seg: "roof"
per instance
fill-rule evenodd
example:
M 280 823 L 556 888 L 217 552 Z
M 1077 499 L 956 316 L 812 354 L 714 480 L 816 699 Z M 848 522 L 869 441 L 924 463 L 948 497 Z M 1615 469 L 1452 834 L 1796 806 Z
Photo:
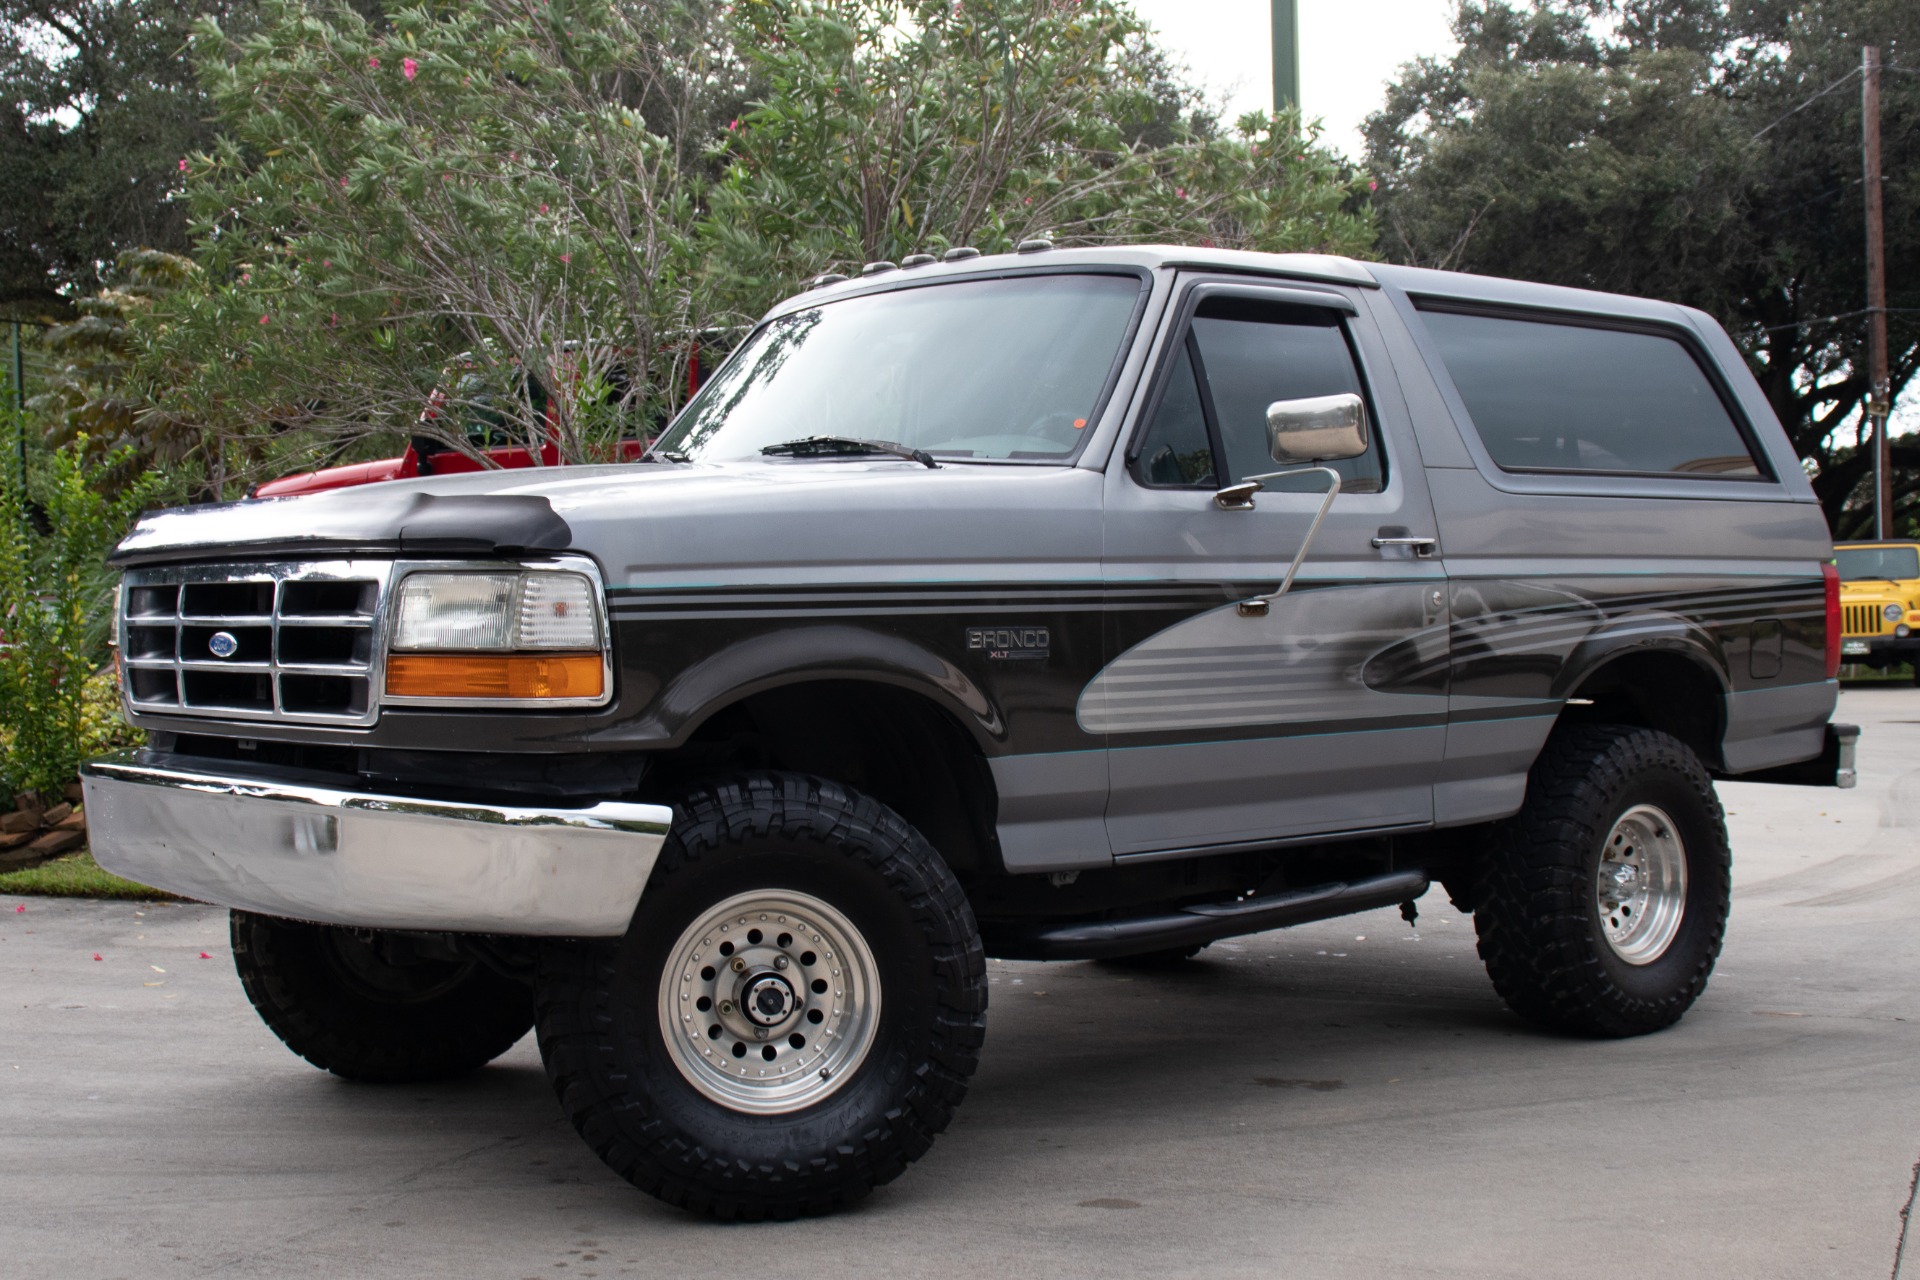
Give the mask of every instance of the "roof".
M 910 267 L 879 263 L 880 270 L 807 289 L 775 305 L 767 315 L 783 314 L 825 301 L 914 285 L 937 279 L 978 278 L 1016 271 L 1066 267 L 1116 267 L 1151 270 L 1183 268 L 1366 287 L 1388 285 L 1417 296 L 1436 294 L 1459 300 L 1578 313 L 1587 312 L 1666 323 L 1682 322 L 1689 310 L 1670 302 L 1532 282 L 1354 260 L 1343 256 L 1299 253 L 1266 253 L 1203 247 L 1148 244 L 1052 249 L 924 262 Z

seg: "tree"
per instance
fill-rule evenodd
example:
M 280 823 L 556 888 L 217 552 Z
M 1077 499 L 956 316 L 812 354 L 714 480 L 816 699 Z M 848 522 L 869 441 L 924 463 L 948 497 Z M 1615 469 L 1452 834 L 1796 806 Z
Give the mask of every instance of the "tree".
M 556 430 L 566 458 L 586 459 L 632 419 L 658 416 L 660 398 L 677 385 L 701 316 L 688 276 L 692 185 L 682 161 L 701 157 L 710 115 L 702 102 L 732 75 L 721 49 L 690 66 L 712 7 L 569 0 L 537 5 L 491 0 L 392 9 L 378 25 L 350 9 L 269 0 L 259 33 L 237 41 L 208 23 L 196 44 L 223 132 L 215 147 L 187 161 L 199 258 L 210 287 L 169 300 L 143 327 L 155 414 L 201 421 L 231 449 L 257 446 L 264 431 L 339 449 L 377 433 L 437 434 L 448 446 L 473 449 L 460 424 L 484 417 L 522 440 Z M 445 399 L 436 418 L 418 421 L 436 387 Z M 611 397 L 624 413 L 597 413 Z
M 96 442 L 96 454 L 111 440 L 126 451 L 119 456 L 143 470 L 155 463 L 178 465 L 198 444 L 191 431 L 154 431 L 155 427 L 174 426 L 150 418 L 130 376 L 134 354 L 130 321 L 162 298 L 181 289 L 198 289 L 201 277 L 198 267 L 187 258 L 153 249 L 122 251 L 105 289 L 74 304 L 77 318 L 51 328 L 42 341 L 48 360 L 43 390 L 29 399 L 28 408 L 49 424 L 48 443 L 63 446 L 83 438 Z M 132 476 L 132 468 L 118 479 L 123 483 Z
M 1041 233 L 1067 244 L 1152 239 L 1277 249 L 1363 251 L 1368 227 L 1364 216 L 1345 211 L 1350 185 L 1336 157 L 1303 132 L 1297 112 L 1276 120 L 1254 114 L 1226 136 L 1178 81 L 1128 6 L 1075 0 L 977 0 L 973 3 L 762 0 L 744 7 L 743 50 L 770 87 L 768 96 L 729 128 L 726 176 L 711 194 L 713 216 L 704 222 L 714 262 L 725 265 L 749 314 L 804 274 L 967 244 L 994 252 Z
M 1878 42 L 1887 61 L 1909 70 L 1888 75 L 1883 97 L 1893 381 L 1896 397 L 1920 371 L 1920 71 L 1920 9 L 1906 0 L 1823 0 L 1816 4 L 1726 4 L 1713 0 L 1537 0 L 1530 6 L 1466 0 L 1456 16 L 1457 55 L 1410 63 L 1367 128 L 1368 164 L 1378 175 L 1382 252 L 1396 260 L 1672 299 L 1708 310 L 1732 332 L 1813 477 L 1836 534 L 1856 534 L 1870 518 L 1870 450 L 1859 449 L 1860 411 L 1865 397 L 1864 236 L 1860 197 L 1860 47 Z M 1920 449 L 1901 440 L 1894 445 L 1903 519 L 1920 510 Z
M 24 314 L 59 311 L 72 299 L 104 287 L 103 275 L 123 250 L 145 247 L 184 253 L 188 246 L 185 205 L 177 200 L 180 157 L 210 144 L 214 132 L 185 52 L 193 22 L 211 14 L 236 31 L 248 22 L 254 0 L 0 0 L 0 174 L 0 305 Z
M 823 270 L 969 241 L 996 249 L 1043 230 L 1068 243 L 1144 237 L 1363 253 L 1373 234 L 1365 213 L 1352 212 L 1353 178 L 1291 118 L 1251 117 L 1231 136 L 1219 132 L 1120 3 L 1059 0 L 754 0 L 729 7 L 693 0 L 446 0 L 432 8 L 390 7 L 379 25 L 342 6 L 267 0 L 258 32 L 239 40 L 206 23 L 196 46 L 223 135 L 187 163 L 204 290 L 178 293 L 138 323 L 156 414 L 211 424 L 226 457 L 273 434 L 342 453 L 377 433 L 431 432 L 468 449 L 457 424 L 484 415 L 522 438 L 556 431 L 564 458 L 596 457 L 612 432 L 649 428 L 682 398 L 691 354 Z M 447 397 L 437 418 L 415 422 L 430 393 Z

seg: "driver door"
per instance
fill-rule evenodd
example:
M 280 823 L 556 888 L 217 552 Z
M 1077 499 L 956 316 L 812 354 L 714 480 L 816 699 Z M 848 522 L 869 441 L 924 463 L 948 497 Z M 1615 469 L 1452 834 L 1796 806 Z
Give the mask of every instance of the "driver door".
M 1169 856 L 1322 835 L 1421 827 L 1433 820 L 1433 786 L 1446 734 L 1447 598 L 1433 515 L 1407 412 L 1393 385 L 1383 347 L 1351 297 L 1337 290 L 1203 281 L 1190 285 L 1161 346 L 1157 373 L 1125 455 L 1107 469 L 1104 564 L 1110 661 L 1080 697 L 1080 726 L 1109 736 L 1111 788 L 1105 821 L 1116 858 Z M 1222 509 L 1215 491 L 1248 476 L 1282 470 L 1267 451 L 1266 407 L 1275 401 L 1356 392 L 1367 402 L 1371 441 L 1366 455 L 1334 464 L 1343 484 L 1288 595 L 1271 600 L 1323 499 L 1323 477 L 1273 482 L 1245 509 Z

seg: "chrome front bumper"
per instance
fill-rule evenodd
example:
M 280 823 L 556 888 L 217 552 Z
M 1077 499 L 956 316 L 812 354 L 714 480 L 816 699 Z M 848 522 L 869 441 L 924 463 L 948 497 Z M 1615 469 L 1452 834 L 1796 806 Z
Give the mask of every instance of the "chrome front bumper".
M 428 800 L 214 774 L 136 753 L 92 761 L 81 768 L 90 843 L 101 867 L 134 881 L 214 904 L 303 920 L 374 928 L 551 936 L 617 936 L 624 933 L 671 824 L 672 812 L 666 806 L 605 802 L 581 809 L 541 809 Z

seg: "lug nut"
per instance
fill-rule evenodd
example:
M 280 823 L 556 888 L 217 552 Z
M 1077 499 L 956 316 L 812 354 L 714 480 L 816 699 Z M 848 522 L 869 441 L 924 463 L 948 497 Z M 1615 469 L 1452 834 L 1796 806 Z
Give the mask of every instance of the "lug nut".
M 737 973 L 744 973 L 747 966 L 743 957 L 735 957 L 731 963 L 731 968 Z
M 775 968 L 779 970 L 784 970 L 789 967 L 790 962 L 787 956 L 783 955 L 776 956 L 774 963 Z
M 718 1011 L 723 1014 L 731 1014 L 734 1008 L 732 1000 L 721 1000 L 718 1005 Z

